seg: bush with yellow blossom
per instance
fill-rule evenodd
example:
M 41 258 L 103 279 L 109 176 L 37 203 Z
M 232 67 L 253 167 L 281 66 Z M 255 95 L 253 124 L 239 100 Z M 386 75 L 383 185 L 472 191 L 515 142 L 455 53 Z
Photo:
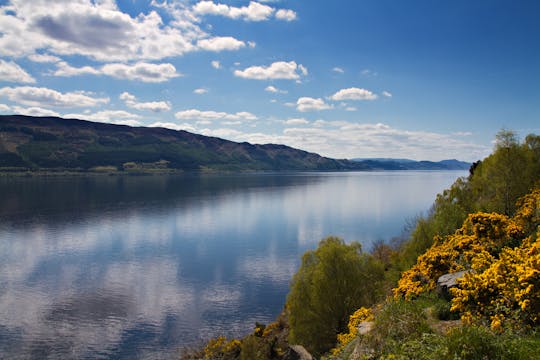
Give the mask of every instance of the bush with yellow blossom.
M 367 321 L 373 321 L 373 316 L 371 308 L 362 307 L 357 310 L 349 317 L 348 328 L 348 333 L 342 333 L 337 335 L 338 345 L 337 347 L 331 350 L 334 355 L 342 351 L 349 343 L 357 337 L 358 333 L 358 328 L 361 323 Z
M 500 214 L 477 213 L 469 215 L 461 228 L 455 234 L 436 240 L 435 244 L 424 254 L 419 257 L 416 264 L 403 274 L 394 291 L 395 297 L 409 299 L 434 289 L 438 278 L 443 274 L 464 270 L 469 270 L 459 281 L 459 288 L 453 289 L 452 310 L 459 312 L 466 323 L 482 323 L 488 325 L 495 331 L 502 331 L 506 327 L 521 328 L 525 326 L 540 325 L 540 189 L 536 189 L 518 201 L 518 210 L 512 219 Z

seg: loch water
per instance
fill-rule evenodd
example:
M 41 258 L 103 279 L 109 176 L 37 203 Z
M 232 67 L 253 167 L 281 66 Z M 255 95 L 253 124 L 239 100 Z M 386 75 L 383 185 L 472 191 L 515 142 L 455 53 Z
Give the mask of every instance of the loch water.
M 436 195 L 466 173 L 461 171 L 396 171 L 388 172 L 207 174 L 201 175 L 0 178 L 0 358 L 19 359 L 167 359 L 177 357 L 179 349 L 218 335 L 241 336 L 251 331 L 256 322 L 268 323 L 274 319 L 283 307 L 291 278 L 299 266 L 301 256 L 306 250 L 314 249 L 323 237 L 333 235 L 360 242 L 367 251 L 373 242 L 399 236 L 407 222 L 428 211 Z

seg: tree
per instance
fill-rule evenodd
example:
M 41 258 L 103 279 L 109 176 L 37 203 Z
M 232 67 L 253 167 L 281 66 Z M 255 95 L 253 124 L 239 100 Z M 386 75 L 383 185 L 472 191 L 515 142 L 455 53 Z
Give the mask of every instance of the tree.
M 292 279 L 291 290 L 287 298 L 287 306 L 289 313 L 290 329 L 289 342 L 303 344 L 313 355 L 319 355 L 331 349 L 336 343 L 338 333 L 346 332 L 349 317 L 353 312 L 362 306 L 370 306 L 380 298 L 381 283 L 384 278 L 384 270 L 382 264 L 376 261 L 372 256 L 362 253 L 360 244 L 354 242 L 347 246 L 342 239 L 335 237 L 328 237 L 320 242 L 318 248 L 313 251 L 308 251 L 303 255 L 301 267 Z
M 527 193 L 531 188 L 538 176 L 533 168 L 540 161 L 529 146 L 535 146 L 535 137 L 529 136 L 529 143 L 520 144 L 514 132 L 507 130 L 501 130 L 496 136 L 495 151 L 479 165 L 471 179 L 471 185 L 476 201 L 476 208 L 481 211 L 496 212 L 511 216 L 516 210 L 515 203 L 519 197 Z

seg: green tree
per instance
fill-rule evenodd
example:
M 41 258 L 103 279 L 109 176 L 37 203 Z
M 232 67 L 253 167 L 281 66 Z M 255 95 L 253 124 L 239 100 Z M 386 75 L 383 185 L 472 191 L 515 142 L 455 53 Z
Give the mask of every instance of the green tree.
M 515 133 L 509 130 L 502 130 L 497 134 L 494 152 L 489 156 L 477 167 L 471 180 L 471 186 L 476 203 L 475 210 L 501 213 L 512 216 L 516 208 L 515 204 L 518 198 L 526 194 L 534 183 L 538 175 L 534 169 L 539 160 L 527 143 L 520 144 Z M 534 136 L 529 137 L 531 147 L 536 145 Z
M 301 267 L 292 279 L 291 290 L 287 298 L 287 307 L 289 311 L 290 332 L 289 339 L 290 343 L 298 343 L 304 345 L 313 355 L 320 355 L 335 346 L 338 333 L 346 332 L 349 317 L 353 312 L 362 306 L 370 306 L 380 298 L 384 272 L 383 265 L 375 260 L 372 256 L 362 253 L 360 244 L 354 242 L 347 246 L 341 238 L 329 237 L 320 242 L 317 249 L 313 251 L 308 251 L 303 255 Z

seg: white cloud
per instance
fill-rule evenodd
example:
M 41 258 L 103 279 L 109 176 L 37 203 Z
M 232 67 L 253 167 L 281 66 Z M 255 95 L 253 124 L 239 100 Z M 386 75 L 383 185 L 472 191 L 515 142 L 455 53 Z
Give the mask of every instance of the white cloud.
M 332 121 L 318 120 L 310 126 L 302 126 L 286 128 L 281 133 L 269 134 L 243 132 L 231 129 L 205 129 L 198 131 L 209 136 L 219 136 L 231 140 L 241 142 L 246 141 L 257 144 L 274 143 L 284 144 L 290 146 L 334 158 L 377 157 L 395 157 L 399 154 L 407 154 L 412 158 L 419 160 L 438 160 L 450 158 L 472 161 L 483 158 L 491 151 L 490 147 L 477 144 L 463 140 L 460 136 L 430 132 L 398 129 L 385 124 L 377 123 L 362 124 L 344 121 Z
M 287 92 L 288 91 L 279 89 L 274 86 L 270 85 L 265 88 L 265 91 L 272 93 L 277 93 L 286 94 Z
M 59 113 L 49 109 L 45 109 L 38 107 L 30 107 L 26 108 L 18 106 L 14 106 L 12 111 L 16 114 L 31 116 L 45 116 L 58 117 L 62 116 Z
M 353 88 L 348 88 L 340 90 L 329 98 L 336 101 L 349 100 L 373 100 L 377 99 L 377 95 L 368 90 L 360 88 L 352 87 Z
M 229 36 L 225 37 L 214 37 L 206 39 L 202 39 L 197 42 L 197 47 L 209 51 L 218 52 L 226 50 L 237 50 L 241 48 L 245 47 L 245 42 L 241 41 Z
M 61 61 L 59 57 L 51 55 L 45 54 L 33 54 L 28 56 L 28 59 L 34 62 L 41 63 L 55 63 Z
M 293 119 L 289 119 L 284 122 L 287 125 L 305 125 L 309 124 L 309 121 L 303 118 L 291 118 Z
M 387 91 L 383 91 L 382 94 L 384 97 L 391 98 L 392 96 L 392 94 L 391 93 Z
M 472 136 L 473 134 L 474 133 L 467 131 L 463 131 L 465 132 L 457 132 L 451 133 L 456 136 L 461 136 L 463 137 L 468 136 Z
M 332 105 L 325 103 L 323 99 L 320 98 L 302 97 L 297 100 L 296 105 L 297 110 L 302 112 L 311 111 L 316 111 L 332 109 L 333 107 Z
M 94 113 L 86 114 L 79 114 L 75 113 L 65 114 L 63 118 L 70 118 L 86 120 L 97 122 L 109 123 L 121 125 L 138 126 L 142 125 L 138 120 L 141 116 L 121 110 L 105 110 Z
M 0 104 L 0 112 L 11 112 L 11 108 L 7 105 L 3 104 Z
M 204 88 L 198 88 L 194 90 L 193 93 L 198 94 L 204 94 L 208 93 L 208 90 Z
M 267 20 L 271 17 L 275 10 L 271 7 L 257 2 L 251 1 L 248 6 L 240 7 L 236 7 L 223 4 L 215 3 L 212 1 L 201 1 L 193 6 L 193 10 L 196 14 L 203 15 L 215 15 L 227 17 L 233 19 L 242 19 L 246 21 L 262 21 Z
M 125 102 L 126 106 L 139 110 L 149 110 L 155 112 L 168 111 L 172 108 L 169 102 L 162 101 L 144 102 L 138 102 L 135 96 L 127 92 L 124 92 L 118 97 Z
M 334 67 L 332 70 L 332 71 L 343 74 L 345 72 L 342 68 L 338 67 Z
M 293 10 L 287 9 L 280 9 L 275 13 L 275 17 L 280 20 L 291 21 L 293 21 L 297 19 L 297 14 Z
M 307 75 L 307 70 L 304 66 L 293 61 L 288 62 L 282 61 L 275 62 L 268 66 L 255 66 L 249 67 L 243 70 L 235 70 L 233 75 L 244 78 L 260 80 L 277 79 L 287 79 L 294 80 L 299 79 L 301 75 Z
M 178 73 L 173 65 L 169 63 L 157 64 L 141 62 L 135 64 L 129 65 L 117 63 L 106 64 L 99 68 L 95 68 L 90 66 L 77 67 L 73 67 L 62 61 L 57 63 L 57 69 L 52 75 L 66 77 L 85 75 L 104 75 L 125 80 L 139 81 L 151 83 L 155 83 L 164 82 L 176 77 L 182 76 L 182 74 Z
M 70 66 L 69 64 L 63 61 L 61 61 L 56 64 L 57 68 L 52 74 L 55 76 L 66 77 L 85 75 L 87 74 L 94 75 L 100 75 L 101 73 L 100 71 L 90 66 L 84 66 L 79 68 Z
M 221 67 L 221 65 L 219 61 L 215 60 L 211 62 L 212 67 L 216 69 L 220 69 Z
M 91 97 L 88 93 L 80 92 L 72 92 L 62 93 L 55 90 L 42 87 L 34 87 L 25 86 L 21 87 L 5 87 L 0 89 L 0 96 L 5 97 L 14 102 L 30 106 L 42 107 L 94 107 L 109 102 L 109 98 L 97 98 Z
M 155 60 L 182 55 L 189 52 L 209 49 L 213 51 L 239 49 L 238 44 L 228 40 L 225 47 L 225 40 L 215 40 L 198 43 L 204 39 L 209 40 L 214 39 L 213 34 L 201 29 L 199 21 L 190 6 L 183 2 L 153 2 L 152 6 L 160 8 L 160 12 L 166 12 L 169 20 L 165 21 L 157 11 L 152 10 L 134 17 L 120 10 L 113 1 L 78 0 L 74 1 L 61 0 L 57 1 L 37 0 L 11 0 L 9 4 L 0 9 L 0 56 L 28 56 L 32 61 L 43 62 L 54 62 L 59 60 L 47 56 L 78 55 L 102 62 L 121 62 L 141 60 Z M 263 10 L 268 6 L 254 3 L 239 12 L 244 19 L 256 20 L 266 17 Z M 37 55 L 36 52 L 45 52 L 51 55 Z M 270 7 L 270 15 L 275 10 Z
M 101 70 L 104 74 L 122 79 L 133 80 L 139 80 L 145 82 L 151 82 L 153 83 L 164 82 L 176 77 L 183 75 L 176 72 L 176 68 L 171 63 L 155 64 L 141 62 L 133 65 L 115 64 L 108 64 L 103 66 Z
M 37 81 L 16 63 L 12 61 L 7 61 L 0 59 L 0 77 L 1 81 L 21 83 L 34 83 Z
M 149 125 L 147 126 L 152 127 L 159 127 L 166 128 L 174 130 L 183 130 L 191 132 L 196 132 L 196 129 L 190 124 L 185 123 L 181 124 L 172 123 L 168 122 L 156 122 Z
M 247 120 L 256 120 L 257 118 L 254 114 L 247 112 L 238 112 L 233 114 L 224 112 L 208 111 L 203 111 L 195 109 L 190 109 L 186 110 L 180 111 L 175 114 L 176 119 L 189 120 L 205 121 L 218 120 L 226 120 L 230 121 Z

